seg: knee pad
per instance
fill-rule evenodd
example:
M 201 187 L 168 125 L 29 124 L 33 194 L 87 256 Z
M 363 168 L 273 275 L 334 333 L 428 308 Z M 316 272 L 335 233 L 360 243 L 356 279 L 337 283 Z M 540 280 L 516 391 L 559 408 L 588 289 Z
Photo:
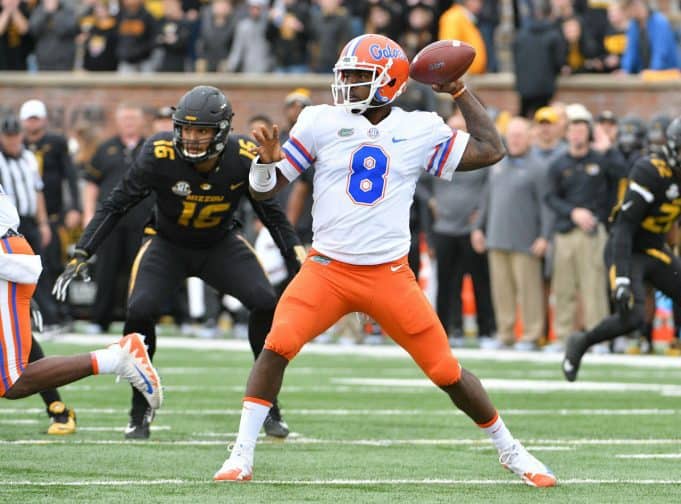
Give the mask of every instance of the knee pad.
M 459 381 L 461 377 L 461 367 L 457 359 L 452 355 L 447 355 L 442 358 L 430 366 L 426 370 L 426 374 L 435 385 L 442 387 L 452 385 Z
M 265 341 L 264 348 L 274 352 L 280 355 L 290 361 L 295 357 L 305 343 L 297 333 L 295 325 L 287 322 L 283 322 L 273 326 Z

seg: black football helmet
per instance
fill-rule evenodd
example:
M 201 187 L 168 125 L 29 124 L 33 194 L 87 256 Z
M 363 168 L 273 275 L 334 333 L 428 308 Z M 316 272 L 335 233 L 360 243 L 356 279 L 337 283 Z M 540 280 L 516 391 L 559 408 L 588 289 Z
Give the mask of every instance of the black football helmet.
M 666 142 L 662 145 L 660 154 L 666 161 L 669 166 L 674 170 L 677 175 L 681 175 L 681 116 L 679 116 L 670 123 L 666 130 Z
M 666 137 L 666 130 L 671 122 L 672 118 L 665 114 L 657 114 L 651 118 L 648 127 L 648 133 L 647 135 L 648 141 L 651 147 L 656 144 L 661 145 L 665 143 Z
M 642 151 L 646 147 L 647 133 L 647 129 L 645 124 L 642 119 L 636 116 L 627 116 L 618 122 L 617 144 L 621 152 L 627 156 L 637 151 Z
M 182 159 L 191 163 L 197 163 L 220 156 L 225 146 L 227 137 L 230 130 L 233 113 L 231 104 L 223 93 L 213 86 L 195 86 L 181 98 L 172 115 L 174 132 L 173 141 L 176 151 Z M 190 142 L 182 137 L 182 127 L 188 125 L 215 128 L 215 133 L 211 141 L 206 144 L 202 152 L 195 154 L 190 153 L 187 148 Z

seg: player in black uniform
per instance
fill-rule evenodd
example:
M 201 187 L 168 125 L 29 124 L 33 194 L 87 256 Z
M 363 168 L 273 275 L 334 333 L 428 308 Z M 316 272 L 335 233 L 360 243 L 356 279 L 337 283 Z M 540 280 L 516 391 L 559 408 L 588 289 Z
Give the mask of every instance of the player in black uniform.
M 87 261 L 125 213 L 152 191 L 157 196 L 153 217 L 146 231 L 148 235 L 140 249 L 132 268 L 124 333 L 136 332 L 143 334 L 152 359 L 156 348 L 155 323 L 165 300 L 188 276 L 200 277 L 219 292 L 233 295 L 250 310 L 249 339 L 254 356 L 259 355 L 270 328 L 277 298 L 251 247 L 238 232 L 239 224 L 232 218 L 242 197 L 248 197 L 258 216 L 270 232 L 285 258 L 290 276 L 296 273 L 304 256 L 304 250 L 281 208 L 273 200 L 257 201 L 250 197 L 248 177 L 256 146 L 247 136 L 229 135 L 233 113 L 231 105 L 222 92 L 211 86 L 197 86 L 182 97 L 173 115 L 174 132 L 159 132 L 147 140 L 134 164 L 97 212 L 83 233 L 73 257 L 55 285 L 54 292 L 58 298 L 64 298 L 69 282 L 76 277 L 87 277 Z M 130 423 L 125 435 L 129 438 L 148 438 L 151 419 L 146 400 L 134 390 Z M 287 437 L 288 429 L 276 409 L 265 429 L 270 436 Z
M 645 322 L 644 304 L 646 295 L 645 284 L 650 284 L 668 296 L 675 302 L 681 302 L 681 260 L 673 255 L 665 241 L 666 235 L 681 213 L 681 116 L 672 121 L 667 130 L 667 143 L 656 152 L 637 161 L 630 175 L 628 189 L 620 208 L 606 250 L 612 296 L 618 313 L 608 317 L 587 333 L 575 333 L 568 338 L 565 355 L 562 365 L 563 373 L 568 381 L 575 381 L 582 357 L 590 346 L 641 328 Z

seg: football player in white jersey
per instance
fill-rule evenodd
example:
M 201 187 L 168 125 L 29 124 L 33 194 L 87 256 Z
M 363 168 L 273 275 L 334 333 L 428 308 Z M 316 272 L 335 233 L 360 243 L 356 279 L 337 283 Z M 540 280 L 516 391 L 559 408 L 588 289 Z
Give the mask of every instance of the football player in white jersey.
M 363 312 L 374 318 L 396 342 L 410 354 L 426 375 L 450 397 L 454 404 L 488 434 L 499 453 L 500 462 L 530 486 L 553 487 L 557 479 L 547 467 L 528 452 L 509 432 L 476 376 L 463 368 L 451 353 L 446 334 L 436 314 L 419 287 L 407 261 L 410 240 L 409 211 L 420 170 L 450 180 L 455 170 L 470 170 L 493 164 L 504 156 L 502 143 L 484 108 L 460 81 L 434 86 L 435 91 L 452 94 L 465 118 L 468 132 L 452 130 L 435 114 L 417 111 L 409 113 L 390 105 L 406 86 L 409 63 L 401 46 L 381 35 L 362 35 L 348 42 L 335 65 L 332 89 L 335 107 L 324 105 L 305 107 L 284 146 L 279 144 L 277 127 L 253 132 L 260 144 L 259 157 L 251 164 L 250 190 L 255 199 L 270 197 L 314 163 L 313 246 L 301 269 L 284 292 L 277 307 L 271 331 L 249 377 L 237 439 L 231 454 L 213 478 L 218 481 L 242 481 L 252 479 L 255 441 L 272 402 L 281 386 L 285 368 L 306 342 L 320 334 L 348 312 Z
M 24 237 L 17 232 L 19 216 L 10 196 L 6 194 L 0 184 L 0 397 L 15 399 L 26 397 L 44 390 L 67 384 L 87 376 L 98 374 L 116 374 L 126 379 L 143 393 L 154 409 L 160 407 L 162 400 L 161 384 L 157 372 L 152 366 L 140 335 L 135 333 L 126 336 L 109 347 L 89 353 L 62 357 L 47 357 L 28 363 L 32 342 L 30 311 L 30 301 L 42 270 L 41 259 L 33 251 Z

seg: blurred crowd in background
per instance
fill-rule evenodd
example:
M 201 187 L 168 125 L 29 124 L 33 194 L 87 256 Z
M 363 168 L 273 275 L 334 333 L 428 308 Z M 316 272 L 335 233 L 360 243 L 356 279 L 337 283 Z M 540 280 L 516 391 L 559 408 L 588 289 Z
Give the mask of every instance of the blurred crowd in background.
M 473 45 L 478 53 L 469 74 L 515 70 L 522 75 L 545 74 L 544 80 L 561 75 L 588 72 L 622 72 L 636 74 L 647 69 L 658 71 L 681 68 L 680 51 L 681 11 L 677 0 L 392 0 L 2 0 L 0 7 L 0 70 L 58 71 L 179 72 L 246 72 L 327 73 L 332 69 L 340 49 L 348 40 L 362 33 L 381 33 L 400 43 L 410 58 L 429 43 L 439 39 L 458 39 Z

